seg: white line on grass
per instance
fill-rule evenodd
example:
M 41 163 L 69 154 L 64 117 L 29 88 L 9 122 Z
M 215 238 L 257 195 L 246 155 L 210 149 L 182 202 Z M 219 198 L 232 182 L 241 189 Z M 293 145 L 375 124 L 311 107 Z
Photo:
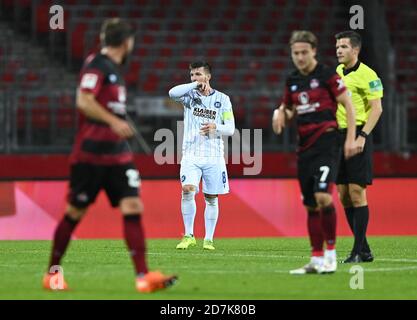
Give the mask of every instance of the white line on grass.
M 248 257 L 262 258 L 293 259 L 303 259 L 310 256 L 308 254 L 299 256 L 277 255 L 250 254 L 226 254 L 209 252 L 205 253 L 196 253 L 187 251 L 186 255 L 201 256 L 208 256 L 233 257 L 237 257 L 241 258 Z M 413 259 L 401 258 L 397 259 L 393 258 L 375 258 L 375 261 L 396 262 L 417 263 L 417 259 Z M 169 254 L 161 252 L 148 252 L 147 255 L 162 255 L 177 256 L 177 254 L 181 254 L 182 251 L 177 250 L 176 254 Z
M 204 274 L 253 274 L 253 271 L 239 270 L 225 270 L 209 269 L 201 270 L 203 269 L 195 270 L 190 270 L 188 266 L 183 268 L 177 266 L 176 269 L 186 269 L 187 273 Z M 411 266 L 409 267 L 404 267 L 382 268 L 374 268 L 370 269 L 364 268 L 364 272 L 397 272 L 411 270 L 417 270 L 417 266 Z M 255 272 L 260 273 L 264 272 L 267 273 L 272 273 L 289 274 L 289 270 L 276 269 L 272 269 L 272 268 L 267 270 L 263 269 L 259 270 L 258 268 Z M 348 269 L 343 271 L 339 270 L 338 273 L 349 273 Z

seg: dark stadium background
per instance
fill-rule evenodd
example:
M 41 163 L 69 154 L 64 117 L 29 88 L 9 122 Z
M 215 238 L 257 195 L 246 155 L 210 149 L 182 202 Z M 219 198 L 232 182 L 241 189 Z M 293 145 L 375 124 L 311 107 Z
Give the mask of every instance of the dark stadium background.
M 243 176 L 244 164 L 229 164 L 229 173 L 238 193 L 225 198 L 223 210 L 229 212 L 230 222 L 220 222 L 219 235 L 227 236 L 284 235 L 303 235 L 305 231 L 277 231 L 282 214 L 303 217 L 304 213 L 299 204 L 282 204 L 285 197 L 298 201 L 298 188 L 295 182 L 295 133 L 293 127 L 278 138 L 271 131 L 272 110 L 280 103 L 285 75 L 292 67 L 287 44 L 292 29 L 310 29 L 319 37 L 319 61 L 336 66 L 334 33 L 349 29 L 350 7 L 358 3 L 365 11 L 365 29 L 360 31 L 364 44 L 360 59 L 379 73 L 384 86 L 383 114 L 374 133 L 376 151 L 374 157 L 375 174 L 378 178 L 370 189 L 371 203 L 378 207 L 370 226 L 370 234 L 417 234 L 416 220 L 412 213 L 417 211 L 415 199 L 417 168 L 417 0 L 357 1 L 305 0 L 290 1 L 278 0 L 208 0 L 204 1 L 182 0 L 86 0 L 51 1 L 1 0 L 0 5 L 0 157 L 1 201 L 0 224 L 16 214 L 17 198 L 24 196 L 41 207 L 54 221 L 62 215 L 65 199 L 65 179 L 68 175 L 68 156 L 77 126 L 74 98 L 78 72 L 84 57 L 99 47 L 98 31 L 101 23 L 106 16 L 127 18 L 137 29 L 135 50 L 126 69 L 125 79 L 128 87 L 128 109 L 146 146 L 132 140 L 137 163 L 144 181 L 144 199 L 147 204 L 148 228 L 151 237 L 178 236 L 181 231 L 179 204 L 179 166 L 175 164 L 156 165 L 152 153 L 146 154 L 147 147 L 153 150 L 160 142 L 154 140 L 155 131 L 162 128 L 171 128 L 176 134 L 176 121 L 182 118 L 181 110 L 168 100 L 167 91 L 175 84 L 189 82 L 188 62 L 203 57 L 214 66 L 212 86 L 231 95 L 237 129 L 262 129 L 262 171 L 256 176 Z M 79 237 L 119 237 L 119 229 L 108 232 L 108 228 L 115 222 L 110 217 L 99 231 L 84 231 L 95 225 L 95 208 Z M 53 223 L 44 226 L 45 232 L 36 233 L 30 225 L 18 232 L 8 231 L 4 239 L 49 238 Z M 65 13 L 64 30 L 51 30 L 49 7 L 54 4 L 62 5 Z M 164 216 L 158 204 L 159 195 L 145 190 L 152 185 L 153 190 L 163 190 L 166 200 L 175 203 L 169 216 Z M 255 185 L 266 192 L 265 201 L 270 202 L 263 212 L 255 212 L 257 199 Z M 239 211 L 248 212 L 241 234 L 230 226 Z M 405 218 L 397 225 L 391 219 L 396 210 L 405 211 Z M 166 227 L 153 228 L 151 222 L 161 220 L 166 221 Z M 342 215 L 339 233 L 349 234 Z M 101 198 L 97 207 L 110 211 L 106 202 Z M 25 210 L 29 217 L 37 216 L 30 210 Z M 243 203 L 242 198 L 249 199 L 255 203 Z M 54 197 L 57 205 L 49 205 Z M 394 200 L 393 192 L 399 196 Z

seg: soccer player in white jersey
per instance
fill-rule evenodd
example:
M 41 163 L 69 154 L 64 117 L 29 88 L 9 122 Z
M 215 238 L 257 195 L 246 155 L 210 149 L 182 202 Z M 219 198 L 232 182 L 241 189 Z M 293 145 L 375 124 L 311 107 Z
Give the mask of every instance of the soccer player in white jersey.
M 205 212 L 205 234 L 203 249 L 214 250 L 213 237 L 219 213 L 218 200 L 218 195 L 229 193 L 228 179 L 224 155 L 224 148 L 222 136 L 230 136 L 234 134 L 235 126 L 231 102 L 227 95 L 210 87 L 211 67 L 206 61 L 196 61 L 189 65 L 191 83 L 178 85 L 169 90 L 169 96 L 184 106 L 184 134 L 180 175 L 182 186 L 182 193 L 181 208 L 185 231 L 183 238 L 176 248 L 186 249 L 197 244 L 194 235 L 194 223 L 196 212 L 195 194 L 199 192 L 200 179 L 203 179 L 202 187 L 206 203 Z

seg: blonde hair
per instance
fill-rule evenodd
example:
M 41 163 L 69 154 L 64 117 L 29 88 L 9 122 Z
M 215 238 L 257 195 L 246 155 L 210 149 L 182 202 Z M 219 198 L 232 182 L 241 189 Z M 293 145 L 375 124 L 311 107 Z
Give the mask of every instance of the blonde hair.
M 309 43 L 312 47 L 312 48 L 316 48 L 318 44 L 318 42 L 317 38 L 312 32 L 305 30 L 297 30 L 292 32 L 291 37 L 289 43 L 291 47 L 294 43 L 301 42 Z

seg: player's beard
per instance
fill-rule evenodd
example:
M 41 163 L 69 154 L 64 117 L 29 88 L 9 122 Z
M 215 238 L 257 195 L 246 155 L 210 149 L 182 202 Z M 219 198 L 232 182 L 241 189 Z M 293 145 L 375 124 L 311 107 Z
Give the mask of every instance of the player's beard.
M 123 67 L 127 66 L 130 61 L 128 60 L 130 60 L 129 57 L 130 56 L 127 52 L 122 59 L 121 64 L 122 68 Z
M 131 54 L 127 53 L 123 56 L 120 66 L 121 72 L 124 73 L 128 71 L 127 68 L 129 66 L 131 58 L 130 60 L 130 55 Z

